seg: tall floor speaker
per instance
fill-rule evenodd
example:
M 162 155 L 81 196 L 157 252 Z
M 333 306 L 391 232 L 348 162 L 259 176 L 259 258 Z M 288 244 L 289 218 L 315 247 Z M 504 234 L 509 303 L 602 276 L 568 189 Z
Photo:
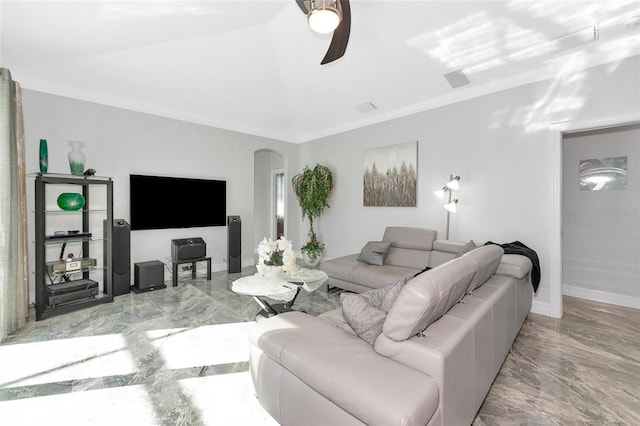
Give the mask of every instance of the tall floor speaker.
M 237 273 L 241 272 L 241 223 L 240 216 L 228 216 L 228 273 Z
M 130 226 L 126 220 L 122 219 L 114 219 L 112 226 L 112 246 L 113 296 L 117 296 L 130 292 L 131 280 L 130 257 Z

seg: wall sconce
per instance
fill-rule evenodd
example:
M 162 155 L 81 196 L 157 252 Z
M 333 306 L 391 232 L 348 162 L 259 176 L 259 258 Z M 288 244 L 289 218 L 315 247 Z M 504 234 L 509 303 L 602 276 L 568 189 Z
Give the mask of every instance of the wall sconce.
M 460 189 L 459 182 L 460 176 L 450 175 L 449 181 L 444 185 L 442 189 L 434 191 L 434 193 L 440 200 L 444 200 L 446 192 L 448 194 L 448 198 L 447 203 L 443 206 L 447 212 L 446 232 L 445 239 L 447 240 L 449 239 L 450 217 L 450 213 L 457 213 L 457 207 L 458 199 L 452 199 L 452 192 Z

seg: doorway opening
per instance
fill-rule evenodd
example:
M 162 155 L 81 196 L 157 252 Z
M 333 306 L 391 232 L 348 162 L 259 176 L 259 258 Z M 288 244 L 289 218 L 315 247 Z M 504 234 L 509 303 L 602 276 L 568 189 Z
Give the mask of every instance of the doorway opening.
M 277 239 L 281 235 L 286 235 L 288 226 L 286 215 L 286 158 L 278 152 L 267 149 L 261 149 L 254 152 L 254 248 L 258 245 L 263 238 Z
M 273 189 L 272 196 L 272 206 L 273 222 L 272 235 L 275 240 L 285 235 L 285 215 L 286 197 L 285 174 L 284 170 L 274 170 L 272 173 L 272 185 Z
M 566 133 L 563 138 L 563 242 L 563 294 L 595 301 L 640 309 L 640 184 L 638 160 L 640 156 L 640 123 L 589 131 Z
M 640 121 L 640 113 L 634 115 L 603 120 L 584 122 L 567 122 L 554 124 L 551 128 L 553 156 L 554 160 L 553 169 L 553 214 L 551 230 L 550 263 L 550 290 L 548 315 L 557 318 L 561 318 L 563 313 L 562 302 L 564 277 L 563 276 L 563 219 L 564 215 L 563 204 L 564 199 L 563 188 L 564 183 L 563 152 L 564 138 L 576 133 L 598 131 L 617 128 L 622 126 L 637 125 Z M 601 213 L 606 210 L 602 208 Z

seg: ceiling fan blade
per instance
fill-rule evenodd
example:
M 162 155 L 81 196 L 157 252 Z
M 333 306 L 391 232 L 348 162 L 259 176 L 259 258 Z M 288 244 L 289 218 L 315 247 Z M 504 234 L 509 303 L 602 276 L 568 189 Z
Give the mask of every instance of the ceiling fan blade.
M 340 58 L 343 56 L 346 50 L 350 34 L 351 18 L 349 0 L 339 0 L 342 11 L 342 19 L 339 25 L 334 31 L 332 39 L 328 50 L 325 56 L 321 61 L 321 65 L 327 64 Z
M 305 15 L 307 15 L 309 11 L 309 10 L 305 4 L 305 0 L 296 0 L 296 2 L 299 7 Z

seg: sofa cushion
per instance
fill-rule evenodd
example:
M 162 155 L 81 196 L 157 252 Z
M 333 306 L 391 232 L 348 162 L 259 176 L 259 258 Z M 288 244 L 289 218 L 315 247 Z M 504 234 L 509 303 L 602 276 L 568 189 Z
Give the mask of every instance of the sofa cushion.
M 384 264 L 384 260 L 388 252 L 391 243 L 387 241 L 370 241 L 363 247 L 357 260 L 368 264 L 381 266 Z
M 382 288 L 368 291 L 360 294 L 352 293 L 340 293 L 340 300 L 344 318 L 354 332 L 364 340 L 373 345 L 378 336 L 382 333 L 382 328 L 388 312 L 406 282 L 410 278 L 406 278 L 395 283 Z
M 395 247 L 391 246 L 385 260 L 385 266 L 397 266 L 417 269 L 421 269 L 426 265 L 431 265 L 431 260 L 432 251 L 427 251 L 403 248 Z
M 383 240 L 391 242 L 391 247 L 405 248 L 409 249 L 430 251 L 433 247 L 433 243 L 438 233 L 434 230 L 422 228 L 404 227 L 387 227 L 383 236 Z
M 429 265 L 430 255 L 433 248 L 433 243 L 436 238 L 437 232 L 429 229 L 408 227 L 387 227 L 382 240 L 391 242 L 391 246 L 385 259 L 385 265 L 389 265 L 421 269 L 425 266 Z
M 441 317 L 456 303 L 462 299 L 476 271 L 476 261 L 462 257 L 448 262 L 412 278 L 403 288 L 391 309 L 383 325 L 383 332 L 386 337 L 396 341 L 402 341 L 422 331 L 435 321 Z
M 321 263 L 321 269 L 331 278 L 349 282 L 360 283 L 371 288 L 379 288 L 384 287 L 408 275 L 412 275 L 419 271 L 419 269 L 388 265 L 383 266 L 371 265 L 357 261 L 358 253 L 326 261 Z
M 494 245 L 490 245 L 477 248 L 463 255 L 463 258 L 469 259 L 476 263 L 477 271 L 470 283 L 466 292 L 470 293 L 487 281 L 490 277 L 494 275 L 501 261 L 504 251 L 500 246 Z
M 466 243 L 462 242 L 455 241 L 449 240 L 437 240 L 433 242 L 433 249 L 430 255 L 429 262 L 426 266 L 435 267 L 446 262 L 455 258 L 457 253 L 464 247 Z
M 471 240 L 465 244 L 461 249 L 456 252 L 456 256 L 454 257 L 460 257 L 469 252 L 477 248 L 477 246 L 473 240 Z

